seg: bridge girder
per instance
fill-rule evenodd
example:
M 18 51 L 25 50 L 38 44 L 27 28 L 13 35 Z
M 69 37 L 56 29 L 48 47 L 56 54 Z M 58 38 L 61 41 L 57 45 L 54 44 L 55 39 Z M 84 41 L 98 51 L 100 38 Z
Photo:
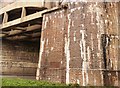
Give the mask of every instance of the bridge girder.
M 50 2 L 46 4 L 42 2 L 16 2 L 14 3 L 13 3 L 9 5 L 8 5 L 0 10 L 0 15 L 2 19 L 2 21 L 0 25 L 0 29 L 1 33 L 0 34 L 0 38 L 14 40 L 29 38 L 31 39 L 32 38 L 36 38 L 36 36 L 39 37 L 40 35 L 39 36 L 42 26 L 42 14 L 46 12 L 49 12 L 49 9 L 51 10 L 58 9 L 58 7 L 54 8 L 50 9 L 51 7 L 52 7 Z M 37 35 L 36 34 L 35 36 L 36 32 L 38 32 Z M 30 32 L 32 33 L 29 33 Z

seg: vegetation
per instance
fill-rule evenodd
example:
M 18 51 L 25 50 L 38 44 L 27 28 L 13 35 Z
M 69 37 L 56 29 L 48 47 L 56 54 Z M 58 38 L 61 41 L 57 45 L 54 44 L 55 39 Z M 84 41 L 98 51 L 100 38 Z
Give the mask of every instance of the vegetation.
M 45 81 L 30 80 L 29 79 L 15 78 L 2 78 L 2 88 L 79 88 L 79 85 L 77 84 L 71 84 L 67 85 L 58 83 L 53 83 Z
M 19 78 L 2 78 L 2 86 L 54 86 L 54 87 L 58 86 L 62 87 L 60 86 L 67 86 L 64 84 L 56 83 L 52 83 L 44 81 L 31 80 Z
M 118 88 L 120 87 L 112 87 L 114 86 L 110 87 L 111 86 L 103 87 L 98 87 L 94 86 L 80 87 L 80 85 L 78 84 L 71 84 L 67 85 L 58 83 L 53 83 L 45 81 L 40 81 L 27 79 L 17 78 L 2 78 L 2 88 Z

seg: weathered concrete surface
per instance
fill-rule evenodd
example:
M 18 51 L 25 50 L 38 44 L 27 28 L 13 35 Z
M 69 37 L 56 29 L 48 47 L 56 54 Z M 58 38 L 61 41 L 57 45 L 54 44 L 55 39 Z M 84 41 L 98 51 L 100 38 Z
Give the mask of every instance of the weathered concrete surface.
M 29 42 L 15 41 L 3 40 L 5 41 L 0 41 L 1 42 L 2 42 L 0 49 L 0 50 L 2 53 L 0 56 L 0 65 L 2 69 L 0 70 L 2 70 L 0 74 L 3 75 L 7 75 L 22 76 L 33 76 L 35 77 L 37 67 L 39 50 L 38 47 L 39 49 L 39 43 L 37 42 L 33 43 L 35 42 Z
M 38 79 L 44 79 L 57 82 L 65 82 L 65 68 L 66 68 L 65 64 L 66 62 L 64 58 L 65 58 L 64 55 L 64 26 L 65 26 L 63 18 L 66 19 L 64 15 L 64 11 L 59 12 L 51 13 L 51 15 L 47 14 L 48 15 L 44 15 L 43 20 L 43 26 L 42 26 L 43 28 L 41 38 L 42 38 L 41 41 L 41 45 L 40 52 L 39 56 L 41 57 L 39 61 L 39 64 L 38 71 L 40 67 L 41 70 L 40 73 L 41 77 Z M 55 14 L 56 14 L 56 16 L 52 16 Z M 37 74 L 39 77 L 39 72 Z
M 83 2 L 84 3 L 69 3 L 67 9 L 64 9 L 45 14 L 43 18 L 42 32 L 41 39 L 41 48 L 39 56 L 39 61 L 38 66 L 37 75 L 36 79 L 49 80 L 49 81 L 69 83 L 78 83 L 83 86 L 91 85 L 95 85 L 99 86 L 108 85 L 118 86 L 120 81 L 119 62 L 120 57 L 118 57 L 118 51 L 120 48 L 118 48 L 119 44 L 118 45 L 119 37 L 118 39 L 119 34 L 118 25 L 118 3 L 97 3 L 91 2 L 87 3 Z
M 105 80 L 105 85 L 118 85 L 120 86 L 120 62 L 119 63 L 120 59 L 119 55 L 120 47 L 119 49 L 120 34 L 119 30 L 120 30 L 118 21 L 120 20 L 119 17 L 119 7 L 120 3 L 106 3 L 106 7 L 105 16 L 104 15 L 105 19 L 105 34 L 107 35 L 106 40 L 106 47 L 105 45 L 106 51 L 106 69 L 108 69 L 108 70 L 104 72 L 104 77 L 105 75 L 104 82 Z

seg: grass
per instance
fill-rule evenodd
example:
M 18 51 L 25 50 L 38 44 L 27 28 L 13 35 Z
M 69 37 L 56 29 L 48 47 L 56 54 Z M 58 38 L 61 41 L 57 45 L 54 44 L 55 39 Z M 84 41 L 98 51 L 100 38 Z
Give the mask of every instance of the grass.
M 59 83 L 55 83 L 44 81 L 40 81 L 27 79 L 17 78 L 2 78 L 2 88 L 79 88 L 79 85 L 77 84 L 70 84 L 68 85 Z
M 71 84 L 67 85 L 58 83 L 53 83 L 45 81 L 40 81 L 27 79 L 17 78 L 2 78 L 2 88 L 120 88 L 118 87 L 108 87 L 110 86 L 106 87 L 100 87 L 92 86 L 84 87 L 80 87 L 80 85 L 76 84 Z
M 58 83 L 54 83 L 43 81 L 31 80 L 19 78 L 2 78 L 2 86 L 49 86 L 50 87 L 51 85 L 52 88 L 56 88 L 54 87 L 59 88 L 56 86 L 62 87 L 60 86 L 64 87 L 68 85 Z

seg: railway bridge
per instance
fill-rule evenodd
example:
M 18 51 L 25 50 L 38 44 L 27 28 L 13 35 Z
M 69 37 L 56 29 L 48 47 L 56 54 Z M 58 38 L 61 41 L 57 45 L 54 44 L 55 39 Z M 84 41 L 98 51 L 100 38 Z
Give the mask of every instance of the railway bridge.
M 0 16 L 1 20 L 0 25 L 0 35 L 2 46 L 0 47 L 1 53 L 1 58 L 0 65 L 2 66 L 1 73 L 3 75 L 29 76 L 30 77 L 32 76 L 38 80 L 45 80 L 53 82 L 57 82 L 69 84 L 70 83 L 77 83 L 83 86 L 106 86 L 110 85 L 115 86 L 120 86 L 120 31 L 119 27 L 120 12 L 119 10 L 120 6 L 120 2 L 68 2 L 65 4 L 60 5 L 62 2 L 46 2 L 43 0 L 43 2 L 15 2 L 6 6 L 0 10 Z

